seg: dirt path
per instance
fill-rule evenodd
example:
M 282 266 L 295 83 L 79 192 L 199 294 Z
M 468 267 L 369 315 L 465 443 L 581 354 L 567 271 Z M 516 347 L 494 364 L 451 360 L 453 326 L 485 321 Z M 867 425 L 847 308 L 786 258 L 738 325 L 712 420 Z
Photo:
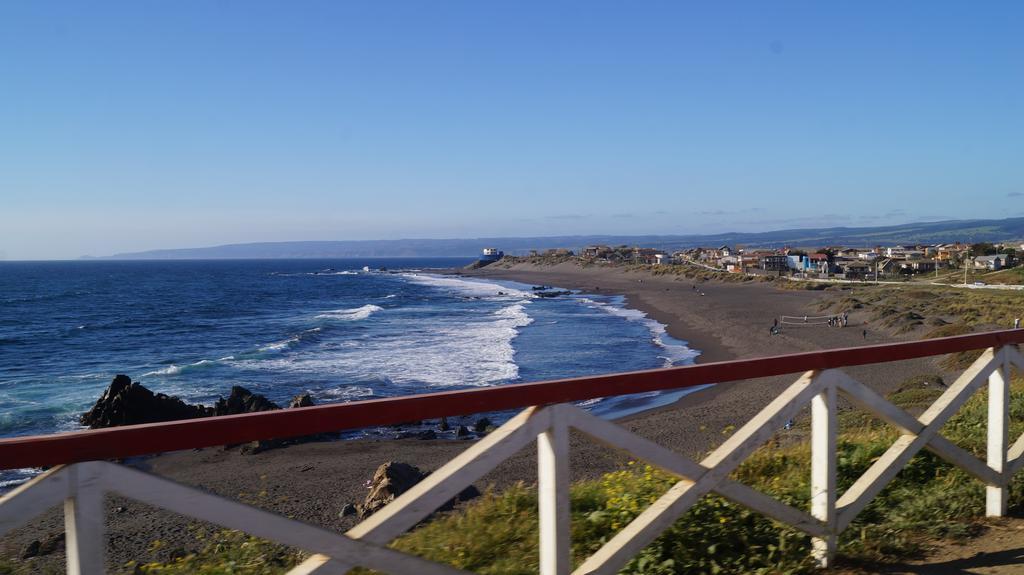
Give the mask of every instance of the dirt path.
M 922 559 L 868 569 L 841 571 L 837 574 L 849 575 L 871 573 L 879 573 L 889 575 L 1005 575 L 1024 573 L 1024 518 L 1005 518 L 987 521 L 988 529 L 981 535 L 961 543 L 941 542 Z

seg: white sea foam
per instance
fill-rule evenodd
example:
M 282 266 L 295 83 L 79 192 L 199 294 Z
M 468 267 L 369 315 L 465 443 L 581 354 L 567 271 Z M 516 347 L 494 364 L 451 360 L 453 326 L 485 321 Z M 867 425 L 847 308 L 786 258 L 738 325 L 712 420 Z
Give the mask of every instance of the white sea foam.
M 700 353 L 688 347 L 686 343 L 675 339 L 667 334 L 665 325 L 648 317 L 646 313 L 640 310 L 622 307 L 618 304 L 601 302 L 588 298 L 578 298 L 580 302 L 590 307 L 630 321 L 639 322 L 646 326 L 651 334 L 652 342 L 663 351 L 658 357 L 663 358 L 666 367 L 691 362 Z
M 358 308 L 342 309 L 327 311 L 315 316 L 316 319 L 325 319 L 347 321 L 356 321 L 365 319 L 374 313 L 383 310 L 382 307 L 370 304 L 368 304 Z
M 518 367 L 515 363 L 513 341 L 520 329 L 533 321 L 526 310 L 530 300 L 521 299 L 484 315 L 468 317 L 464 314 L 434 316 L 422 323 L 409 322 L 407 315 L 394 318 L 396 329 L 385 328 L 373 337 L 359 340 L 349 345 L 325 345 L 305 353 L 290 354 L 286 356 L 247 359 L 233 364 L 240 367 L 320 376 L 331 375 L 361 381 L 380 380 L 391 389 L 404 389 L 408 392 L 421 391 L 424 387 L 483 386 L 518 379 Z
M 428 274 L 410 274 L 402 274 L 413 283 L 449 290 L 460 295 L 484 297 L 533 298 L 534 294 L 521 290 L 482 280 L 468 279 L 451 276 L 443 276 Z
M 224 358 L 220 360 L 201 360 L 188 365 L 180 366 L 172 364 L 160 369 L 148 372 L 143 374 L 142 377 L 151 376 L 159 376 L 178 375 L 184 370 L 197 368 L 210 367 L 223 360 Z
M 372 388 L 367 386 L 362 386 L 351 385 L 341 387 L 322 390 L 315 392 L 314 395 L 317 400 L 330 402 L 337 401 L 349 401 L 366 398 L 372 396 L 374 392 Z
M 181 368 L 177 365 L 171 364 L 166 367 L 156 370 L 144 373 L 141 377 L 154 376 L 159 376 L 176 375 L 181 372 Z
M 294 336 L 287 339 L 271 343 L 261 347 L 256 351 L 261 352 L 280 352 L 300 342 L 301 340 L 299 336 Z
M 2 472 L 2 479 L 0 479 L 0 492 L 13 488 L 25 482 L 39 474 L 44 470 L 40 468 L 19 468 L 7 470 Z

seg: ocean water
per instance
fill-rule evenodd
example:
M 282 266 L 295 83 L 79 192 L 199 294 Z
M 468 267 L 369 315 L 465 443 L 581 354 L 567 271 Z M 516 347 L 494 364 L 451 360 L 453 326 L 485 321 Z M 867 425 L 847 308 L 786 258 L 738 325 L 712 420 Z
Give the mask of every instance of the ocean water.
M 0 438 L 80 429 L 77 417 L 93 403 L 116 374 L 124 373 L 153 390 L 208 405 L 238 384 L 281 404 L 307 390 L 319 404 L 679 365 L 692 362 L 698 353 L 665 333 L 664 326 L 623 305 L 622 297 L 581 293 L 557 298 L 536 298 L 529 285 L 440 275 L 436 269 L 462 266 L 471 260 L 441 259 L 362 259 L 343 260 L 6 262 L 0 264 Z M 618 416 L 674 400 L 679 393 L 631 396 L 586 402 L 587 408 L 606 416 Z M 16 483 L 32 472 L 0 476 L 0 487 Z M 388 434 L 392 430 L 368 430 L 363 433 Z

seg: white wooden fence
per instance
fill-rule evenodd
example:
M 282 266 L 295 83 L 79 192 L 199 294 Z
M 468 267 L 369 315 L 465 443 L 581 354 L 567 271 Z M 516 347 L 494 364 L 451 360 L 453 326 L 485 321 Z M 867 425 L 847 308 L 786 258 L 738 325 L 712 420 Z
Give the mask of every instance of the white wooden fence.
M 1006 512 L 1009 481 L 1024 464 L 1024 436 L 1008 446 L 1008 396 L 1011 365 L 1024 370 L 1024 359 L 1016 345 L 987 350 L 919 417 L 912 416 L 838 369 L 806 373 L 699 463 L 568 404 L 527 408 L 385 507 L 343 535 L 123 466 L 99 460 L 56 467 L 0 498 L 0 536 L 24 524 L 51 507 L 63 502 L 67 537 L 67 573 L 77 575 L 104 574 L 104 493 L 115 493 L 171 511 L 315 553 L 290 574 L 343 574 L 356 565 L 398 575 L 454 574 L 461 571 L 391 549 L 386 545 L 531 442 L 537 440 L 541 575 L 614 574 L 706 494 L 715 493 L 812 536 L 814 556 L 823 568 L 832 564 L 838 536 L 920 449 L 927 449 L 986 484 L 986 515 L 999 516 Z M 568 434 L 570 428 L 647 462 L 679 478 L 664 495 L 573 571 L 570 535 Z M 811 408 L 811 509 L 797 509 L 731 479 L 729 474 L 809 403 Z M 899 439 L 840 497 L 836 488 L 837 396 L 841 396 L 900 430 Z M 977 390 L 988 383 L 988 427 L 987 462 L 982 461 L 938 435 L 941 427 Z

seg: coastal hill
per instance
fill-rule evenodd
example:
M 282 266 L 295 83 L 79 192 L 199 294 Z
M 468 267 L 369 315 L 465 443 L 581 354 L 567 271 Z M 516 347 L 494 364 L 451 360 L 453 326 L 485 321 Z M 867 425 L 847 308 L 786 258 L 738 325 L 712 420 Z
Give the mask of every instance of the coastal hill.
M 1024 238 L 1024 217 L 1003 219 L 963 220 L 912 223 L 877 227 L 838 227 L 807 229 L 791 229 L 761 232 L 731 232 L 707 235 L 605 235 L 526 237 L 503 237 L 464 239 L 420 239 L 333 241 L 300 241 L 247 243 L 195 248 L 155 250 L 107 256 L 101 259 L 261 259 L 290 258 L 393 257 L 420 257 L 475 256 L 483 247 L 495 246 L 512 255 L 553 248 L 579 249 L 587 245 L 640 245 L 666 250 L 723 244 L 756 247 L 843 245 L 867 246 L 918 243 L 969 242 L 989 242 Z

